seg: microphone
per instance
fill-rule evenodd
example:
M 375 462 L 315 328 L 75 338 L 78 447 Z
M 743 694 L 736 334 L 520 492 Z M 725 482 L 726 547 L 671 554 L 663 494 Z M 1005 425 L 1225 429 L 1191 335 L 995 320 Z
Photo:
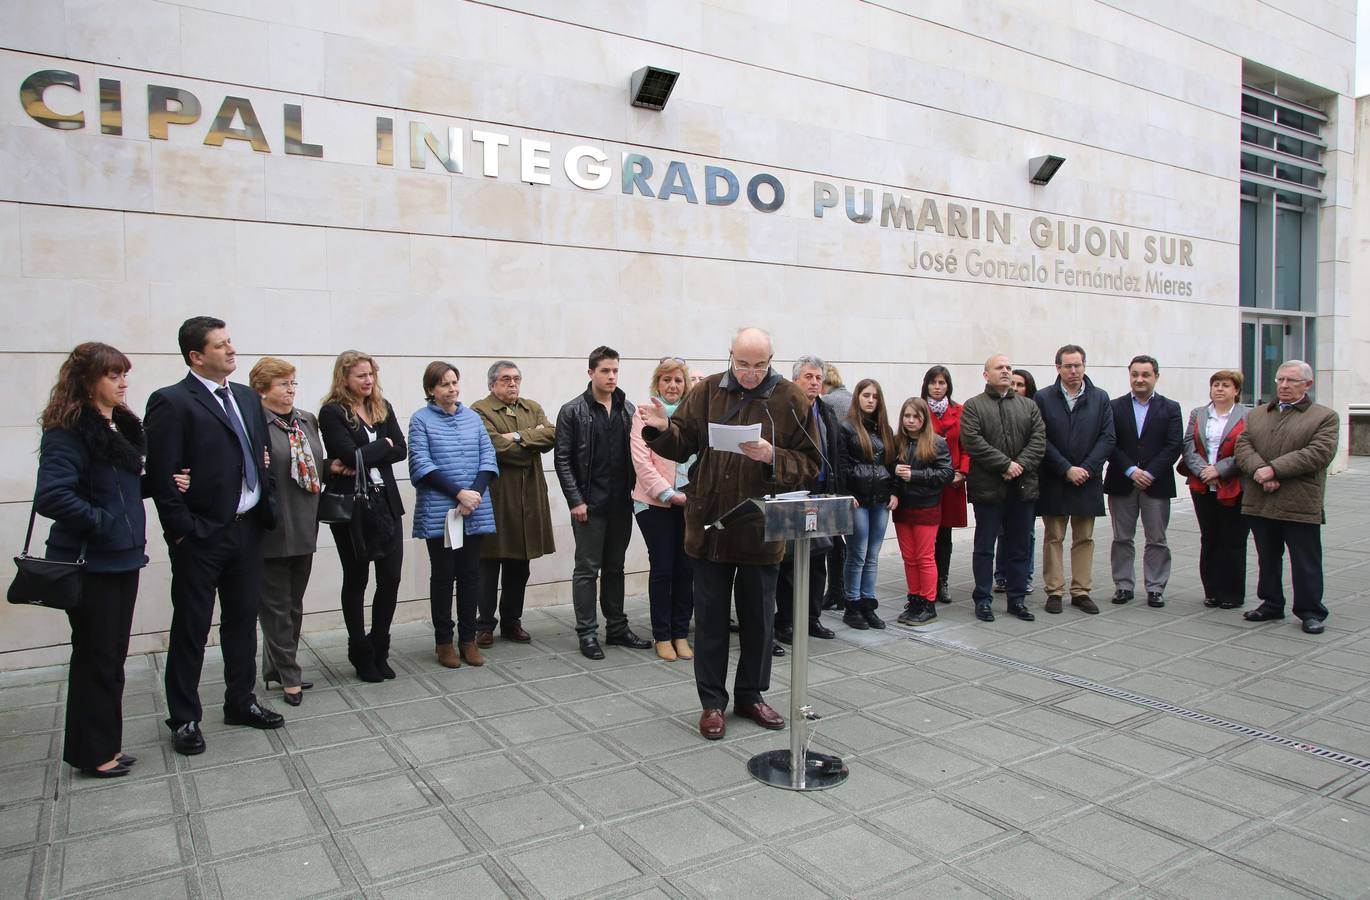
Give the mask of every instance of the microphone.
M 801 432 L 818 453 L 828 472 L 835 474 L 835 469 L 824 453 L 822 449 L 813 439 L 809 434 L 798 415 L 795 407 L 792 404 L 789 409 Z M 830 483 L 824 486 L 829 487 Z

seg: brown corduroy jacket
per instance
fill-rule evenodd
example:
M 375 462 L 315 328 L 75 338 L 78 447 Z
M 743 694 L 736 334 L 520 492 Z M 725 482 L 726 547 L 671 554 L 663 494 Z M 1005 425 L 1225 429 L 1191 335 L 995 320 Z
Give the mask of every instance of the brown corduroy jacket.
M 1243 474 L 1242 512 L 1247 515 L 1285 521 L 1319 524 L 1325 522 L 1324 504 L 1327 470 L 1337 452 L 1339 437 L 1339 416 L 1332 410 L 1314 402 L 1306 395 L 1301 401 L 1281 412 L 1276 401 L 1251 409 L 1245 420 L 1245 429 L 1237 440 L 1234 455 Z M 1251 476 L 1264 465 L 1272 466 L 1280 487 L 1268 493 Z

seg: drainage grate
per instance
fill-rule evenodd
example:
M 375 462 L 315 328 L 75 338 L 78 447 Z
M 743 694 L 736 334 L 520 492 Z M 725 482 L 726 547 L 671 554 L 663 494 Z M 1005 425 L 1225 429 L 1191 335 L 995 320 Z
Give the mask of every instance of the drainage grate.
M 1075 676 L 988 652 L 954 641 L 927 634 L 898 628 L 913 640 L 947 649 L 1004 667 L 1035 675 L 1148 708 L 1305 753 L 1358 770 L 1370 771 L 1370 760 L 1336 750 L 1326 748 L 1129 691 L 1100 684 Z

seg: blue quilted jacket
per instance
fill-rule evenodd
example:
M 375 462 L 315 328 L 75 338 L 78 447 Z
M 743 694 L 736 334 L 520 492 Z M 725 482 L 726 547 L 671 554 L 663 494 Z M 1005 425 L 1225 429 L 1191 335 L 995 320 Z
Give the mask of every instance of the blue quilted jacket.
M 482 418 L 459 401 L 451 416 L 432 403 L 414 413 L 409 424 L 409 468 L 411 481 L 416 491 L 416 502 L 413 517 L 413 537 L 425 539 L 443 537 L 446 513 L 457 505 L 455 499 L 419 481 L 435 469 L 463 488 L 470 486 L 480 471 L 499 472 L 495 452 Z M 488 489 L 474 514 L 465 519 L 465 534 L 472 535 L 495 533 L 496 527 Z

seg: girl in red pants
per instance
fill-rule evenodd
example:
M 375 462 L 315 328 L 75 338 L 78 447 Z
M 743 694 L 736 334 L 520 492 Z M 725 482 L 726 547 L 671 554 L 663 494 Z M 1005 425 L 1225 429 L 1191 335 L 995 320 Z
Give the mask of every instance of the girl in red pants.
M 899 501 L 893 517 L 899 546 L 903 560 L 908 588 L 906 608 L 897 620 L 900 624 L 911 625 L 926 623 L 936 617 L 937 566 L 935 556 L 936 537 L 941 520 L 940 503 L 944 487 L 952 482 L 954 475 L 949 448 L 945 439 L 935 433 L 930 423 L 930 411 L 926 400 L 912 396 L 901 407 L 896 441 L 895 488 Z

